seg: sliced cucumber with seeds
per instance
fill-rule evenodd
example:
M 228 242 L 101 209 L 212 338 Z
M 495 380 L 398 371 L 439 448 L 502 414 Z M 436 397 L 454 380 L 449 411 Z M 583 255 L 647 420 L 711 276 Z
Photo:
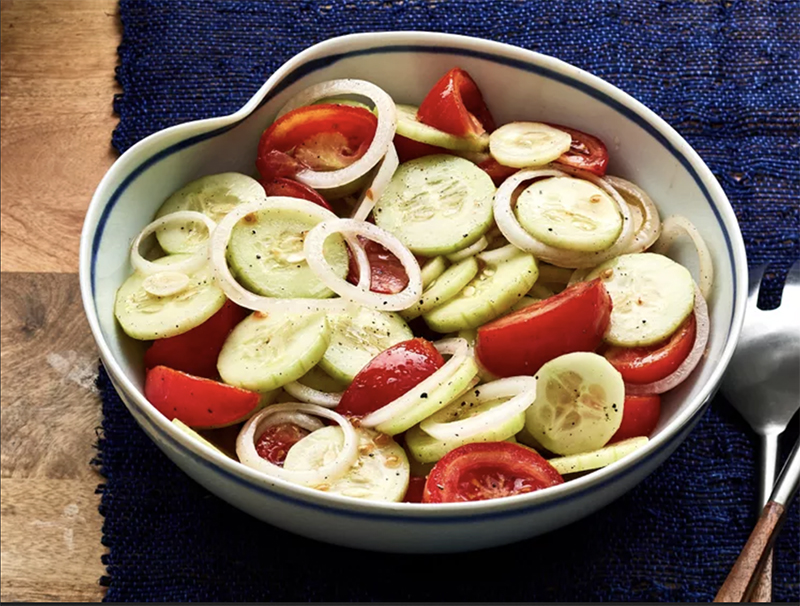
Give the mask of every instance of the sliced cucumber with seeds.
M 619 372 L 602 356 L 589 352 L 575 352 L 560 356 L 544 364 L 537 373 L 537 386 L 536 399 L 526 412 L 526 429 L 543 447 L 556 454 L 569 455 L 587 452 L 602 448 L 615 433 L 621 424 L 625 393 L 624 382 Z
M 257 180 L 240 173 L 230 172 L 206 176 L 191 182 L 171 195 L 162 205 L 157 213 L 156 218 L 175 212 L 188 210 L 204 213 L 217 223 L 234 208 L 240 204 L 266 200 L 266 195 L 264 189 Z M 169 253 L 189 252 L 209 236 L 204 225 L 197 224 L 171 225 L 157 230 L 156 236 L 163 250 Z
M 405 441 L 410 453 L 413 458 L 422 463 L 436 462 L 451 450 L 467 443 L 503 441 L 514 437 L 525 426 L 525 413 L 522 412 L 498 426 L 468 438 L 445 441 L 434 438 L 426 433 L 418 426 L 411 428 L 405 435 Z M 458 399 L 432 415 L 442 422 L 449 422 L 461 420 L 480 414 L 507 401 L 508 397 L 475 404 L 474 398 L 469 398 L 474 390 L 463 397 Z
M 414 253 L 425 256 L 444 255 L 464 249 L 479 240 L 489 229 L 493 222 L 492 200 L 496 189 L 489 175 L 469 161 L 455 156 L 441 154 L 428 156 L 407 162 L 400 166 L 375 206 L 374 215 L 376 224 L 394 235 Z
M 431 310 L 455 297 L 477 274 L 480 268 L 474 257 L 469 257 L 451 266 L 427 287 L 418 301 L 414 305 L 399 313 L 403 318 L 409 321 Z
M 423 315 L 426 324 L 433 330 L 444 333 L 477 327 L 504 314 L 528 292 L 534 284 L 538 276 L 537 262 L 531 254 L 520 254 L 497 265 L 488 265 L 481 270 L 457 296 Z
M 318 490 L 353 498 L 392 502 L 401 502 L 407 491 L 410 473 L 410 465 L 404 449 L 387 435 L 371 430 L 359 427 L 356 431 L 358 439 L 358 457 L 352 467 L 340 478 L 327 484 L 315 486 Z M 345 437 L 340 426 L 327 426 L 314 431 L 296 443 L 289 449 L 284 462 L 284 468 L 288 470 L 307 470 L 314 469 L 334 460 L 343 447 Z
M 359 311 L 329 315 L 328 320 L 331 330 L 330 344 L 320 362 L 320 368 L 336 380 L 350 384 L 358 372 L 379 353 L 396 344 L 413 338 L 413 333 L 404 320 L 396 313 L 382 312 L 360 307 Z
M 499 127 L 491 133 L 489 146 L 491 154 L 501 165 L 518 168 L 533 167 L 547 164 L 557 159 L 570 149 L 572 138 L 569 134 L 545 124 L 532 122 L 512 122 Z
M 211 265 L 205 265 L 191 274 L 183 289 L 166 296 L 159 296 L 152 294 L 145 288 L 148 277 L 138 272 L 132 273 L 117 291 L 114 309 L 115 316 L 123 330 L 130 337 L 140 340 L 154 340 L 178 335 L 198 326 L 215 314 L 225 304 L 226 296 L 214 280 Z M 168 255 L 156 260 L 155 264 L 164 265 L 166 269 L 171 265 L 186 259 L 188 255 Z
M 590 182 L 570 177 L 551 177 L 534 183 L 521 192 L 516 205 L 516 214 L 521 226 L 533 236 L 547 245 L 568 250 L 594 252 L 605 250 L 613 244 L 621 232 L 623 220 L 616 204 L 606 192 Z
M 415 141 L 450 150 L 468 152 L 479 152 L 489 149 L 489 135 L 485 133 L 479 136 L 456 136 L 420 122 L 417 118 L 418 107 L 410 105 L 397 104 L 397 134 Z
M 220 353 L 217 366 L 221 377 L 228 384 L 255 391 L 263 392 L 276 389 L 303 376 L 321 360 L 330 342 L 331 332 L 323 314 L 290 315 L 286 314 L 262 314 L 256 311 L 235 327 L 226 340 Z
M 335 393 L 344 391 L 348 384 L 334 378 L 329 375 L 318 366 L 314 366 L 304 376 L 297 380 L 300 384 L 325 393 Z
M 254 292 L 264 296 L 286 298 L 326 298 L 335 294 L 316 277 L 306 261 L 303 247 L 305 234 L 322 221 L 298 209 L 294 210 L 282 208 L 261 210 L 247 215 L 233 228 L 228 246 L 227 257 L 232 271 L 243 286 Z M 336 234 L 326 240 L 324 247 L 325 258 L 339 277 L 344 278 L 348 271 L 348 253 L 342 237 Z
M 648 443 L 649 439 L 643 436 L 631 438 L 607 446 L 595 451 L 550 459 L 548 461 L 561 475 L 595 470 L 612 464 Z
M 377 430 L 390 435 L 394 435 L 404 432 L 447 405 L 469 389 L 478 372 L 478 368 L 473 358 L 468 357 L 456 370 L 449 380 L 423 397 L 418 398 L 416 404 L 407 411 L 377 426 Z
M 662 341 L 669 337 L 692 312 L 694 305 L 695 283 L 688 269 L 665 256 L 653 253 L 636 253 L 620 256 L 601 265 L 586 276 L 586 282 L 601 276 L 612 301 L 612 308 L 609 327 L 604 338 L 609 343 L 624 347 L 635 347 L 651 345 Z
M 448 263 L 445 257 L 441 256 L 436 256 L 425 263 L 421 268 L 422 282 L 424 288 L 426 288 L 443 273 L 448 268 Z

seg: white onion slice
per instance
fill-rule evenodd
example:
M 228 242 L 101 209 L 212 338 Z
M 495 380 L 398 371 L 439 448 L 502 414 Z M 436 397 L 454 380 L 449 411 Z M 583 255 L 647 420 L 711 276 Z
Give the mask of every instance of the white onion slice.
M 482 261 L 488 265 L 494 265 L 502 263 L 524 253 L 525 252 L 513 244 L 509 244 L 500 248 L 482 252 L 476 255 L 476 258 Z
M 269 426 L 287 423 L 296 425 L 310 432 L 312 432 L 325 426 L 319 419 L 308 414 L 293 410 L 289 410 L 282 412 L 275 412 L 267 416 L 259 426 L 259 431 L 254 437 L 254 444 Z
M 308 168 L 298 172 L 295 179 L 315 189 L 331 189 L 347 184 L 364 175 L 378 163 L 387 153 L 395 135 L 397 120 L 397 111 L 393 99 L 383 90 L 370 82 L 354 79 L 339 79 L 324 82 L 311 86 L 290 99 L 278 113 L 277 119 L 295 109 L 310 105 L 322 99 L 344 95 L 358 95 L 368 98 L 375 106 L 378 116 L 376 131 L 369 147 L 363 156 L 350 165 L 341 169 L 330 171 L 315 171 Z
M 312 388 L 295 381 L 284 385 L 283 388 L 288 394 L 302 402 L 319 405 L 328 408 L 335 408 L 339 403 L 343 394 L 340 392 L 333 393 L 323 392 Z
M 342 477 L 350 468 L 358 457 L 358 439 L 353 425 L 343 416 L 331 410 L 316 405 L 304 403 L 283 403 L 269 406 L 249 419 L 242 428 L 237 438 L 236 447 L 237 456 L 242 464 L 270 476 L 305 486 L 313 487 L 322 483 L 329 483 Z M 268 418 L 273 415 L 286 412 L 304 413 L 333 420 L 342 428 L 344 436 L 343 447 L 334 460 L 313 470 L 287 470 L 260 457 L 256 451 L 255 442 L 262 434 L 264 429 L 273 424 Z
M 467 399 L 476 403 L 481 403 L 505 397 L 511 398 L 501 404 L 476 415 L 462 420 L 447 422 L 435 421 L 435 415 L 420 422 L 420 428 L 434 438 L 445 441 L 469 438 L 499 426 L 526 410 L 534 401 L 536 397 L 536 378 L 528 376 L 518 376 L 501 379 L 481 385 L 476 395 Z
M 362 426 L 370 428 L 375 427 L 405 413 L 416 405 L 422 393 L 430 393 L 450 379 L 469 356 L 469 346 L 466 340 L 462 338 L 453 338 L 439 341 L 434 344 L 439 352 L 444 355 L 451 355 L 450 359 L 440 368 L 413 388 L 398 398 L 364 417 L 360 422 Z
M 369 215 L 372 211 L 377 201 L 381 196 L 386 187 L 390 182 L 399 165 L 399 158 L 397 154 L 395 146 L 391 144 L 377 171 L 372 182 L 365 190 L 356 206 L 352 215 L 353 219 L 362 221 L 366 221 Z
M 691 239 L 697 251 L 699 276 L 698 283 L 700 291 L 704 298 L 708 299 L 713 285 L 714 275 L 714 269 L 711 254 L 704 240 L 697 229 L 686 217 L 678 215 L 668 217 L 663 223 L 660 237 L 651 250 L 653 253 L 664 254 L 679 236 L 685 234 Z
M 307 233 L 304 245 L 304 250 L 308 264 L 323 284 L 344 298 L 369 308 L 384 311 L 398 311 L 406 309 L 418 300 L 422 292 L 422 283 L 421 272 L 418 262 L 414 256 L 395 236 L 373 224 L 362 221 L 335 218 L 318 224 Z M 408 284 L 404 290 L 395 294 L 376 293 L 352 284 L 336 275 L 324 257 L 323 252 L 324 242 L 335 233 L 340 233 L 344 236 L 362 236 L 383 246 L 395 255 L 401 263 L 409 279 Z
M 531 235 L 519 224 L 512 207 L 513 196 L 518 186 L 528 180 L 545 177 L 558 177 L 569 176 L 565 171 L 552 169 L 532 169 L 520 171 L 507 178 L 496 191 L 494 202 L 494 214 L 496 223 L 507 239 L 518 248 L 533 254 L 536 258 L 556 266 L 569 268 L 592 267 L 621 254 L 629 247 L 634 234 L 633 223 L 629 207 L 620 194 L 603 179 L 584 171 L 569 170 L 570 175 L 589 181 L 609 194 L 616 204 L 622 217 L 622 228 L 616 241 L 607 249 L 597 252 L 580 252 L 563 249 L 547 245 Z
M 177 211 L 157 219 L 146 226 L 134 240 L 131 246 L 130 262 L 134 270 L 144 275 L 150 275 L 170 270 L 168 271 L 190 274 L 204 265 L 208 260 L 209 241 L 203 241 L 192 254 L 191 256 L 182 261 L 168 265 L 158 264 L 145 259 L 141 256 L 139 249 L 143 240 L 161 228 L 174 223 L 199 222 L 205 225 L 209 233 L 209 240 L 217 225 L 206 214 L 194 211 Z
M 684 381 L 694 370 L 705 353 L 710 331 L 710 325 L 707 304 L 698 287 L 696 286 L 694 310 L 696 325 L 696 335 L 693 347 L 687 357 L 675 371 L 663 379 L 647 384 L 634 384 L 625 382 L 625 391 L 627 395 L 642 395 L 659 394 L 669 391 Z
M 642 216 L 642 223 L 640 227 L 635 233 L 630 248 L 624 253 L 637 253 L 649 249 L 659 237 L 661 230 L 661 222 L 658 210 L 655 204 L 646 192 L 630 181 L 614 176 L 605 176 L 606 181 L 619 192 L 622 197 L 629 205 L 640 209 Z
M 233 228 L 244 216 L 261 210 L 289 208 L 293 210 L 301 210 L 322 221 L 336 219 L 336 215 L 330 211 L 309 201 L 285 196 L 272 196 L 265 200 L 248 203 L 237 206 L 225 216 L 214 231 L 211 238 L 211 260 L 219 286 L 230 300 L 247 309 L 269 313 L 298 313 L 323 311 L 338 312 L 347 311 L 352 305 L 348 300 L 336 299 L 282 298 L 265 297 L 252 292 L 243 287 L 233 276 L 228 265 L 226 251 Z
M 361 244 L 357 237 L 347 235 L 344 239 L 354 256 L 359 269 L 359 276 L 358 287 L 364 290 L 369 290 L 371 286 L 371 266 L 368 257 L 364 248 Z
M 488 240 L 482 236 L 481 238 L 471 245 L 454 253 L 446 255 L 446 257 L 450 262 L 455 263 L 476 255 L 480 253 L 488 247 Z

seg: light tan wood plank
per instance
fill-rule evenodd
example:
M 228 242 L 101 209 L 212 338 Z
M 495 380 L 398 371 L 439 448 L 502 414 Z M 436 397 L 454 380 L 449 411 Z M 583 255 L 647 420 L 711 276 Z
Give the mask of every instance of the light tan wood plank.
M 106 572 L 100 558 L 104 549 L 100 543 L 102 519 L 98 511 L 99 495 L 94 494 L 94 487 L 102 478 L 96 477 L 93 482 L 85 480 L 21 479 L 4 478 L 1 485 L 2 519 L 0 531 L 2 579 L 0 583 L 0 600 L 5 601 L 49 601 L 94 602 L 102 600 L 105 590 L 97 581 Z
M 112 108 L 113 95 L 120 90 L 113 76 L 118 61 L 116 51 L 121 35 L 117 4 L 114 0 L 26 0 L 14 2 L 3 0 L 0 51 L 0 111 L 1 197 L 3 201 L 0 216 L 1 229 L 0 264 L 1 271 L 36 271 L 77 272 L 79 240 L 84 214 L 96 186 L 117 155 L 110 146 L 111 134 L 117 123 Z

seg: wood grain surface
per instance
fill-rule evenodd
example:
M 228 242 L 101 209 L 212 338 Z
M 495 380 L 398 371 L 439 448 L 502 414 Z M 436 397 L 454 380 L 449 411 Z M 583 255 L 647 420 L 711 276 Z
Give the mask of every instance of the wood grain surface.
M 78 245 L 84 214 L 95 188 L 116 156 L 109 143 L 117 121 L 112 109 L 113 96 L 119 91 L 114 78 L 121 32 L 116 0 L 2 0 L 0 7 L 0 113 L 2 161 L 0 283 L 2 318 L 0 403 L 2 476 L 0 600 L 5 601 L 100 601 L 105 592 L 98 582 L 103 573 L 99 497 L 95 491 L 102 479 L 91 465 L 101 417 L 100 401 L 94 385 L 98 356 L 83 313 L 78 283 Z

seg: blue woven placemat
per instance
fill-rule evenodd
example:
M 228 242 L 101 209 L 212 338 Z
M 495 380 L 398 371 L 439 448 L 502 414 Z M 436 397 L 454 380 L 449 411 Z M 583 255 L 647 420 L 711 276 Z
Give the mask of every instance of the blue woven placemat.
M 632 94 L 667 120 L 695 147 L 723 185 L 740 220 L 751 264 L 774 263 L 762 292 L 762 306 L 775 307 L 786 270 L 800 255 L 800 2 L 671 1 L 667 2 L 395 0 L 391 1 L 326 0 L 322 2 L 181 2 L 125 0 L 120 3 L 124 30 L 117 76 L 124 90 L 114 101 L 121 120 L 112 140 L 120 152 L 152 132 L 183 121 L 230 113 L 240 107 L 282 62 L 313 43 L 344 33 L 381 30 L 429 30 L 466 34 L 506 42 L 559 57 L 603 78 Z M 321 544 L 283 532 L 242 514 L 195 484 L 174 467 L 141 432 L 114 392 L 100 368 L 104 418 L 98 460 L 106 481 L 102 489 L 103 542 L 106 546 L 108 601 L 710 601 L 723 581 L 754 523 L 755 443 L 742 421 L 719 396 L 684 445 L 653 475 L 613 505 L 563 530 L 507 547 L 451 556 L 400 556 L 369 553 Z M 800 507 L 795 502 L 777 547 L 774 580 L 774 600 L 800 602 Z M 796 417 L 783 445 L 798 437 Z

